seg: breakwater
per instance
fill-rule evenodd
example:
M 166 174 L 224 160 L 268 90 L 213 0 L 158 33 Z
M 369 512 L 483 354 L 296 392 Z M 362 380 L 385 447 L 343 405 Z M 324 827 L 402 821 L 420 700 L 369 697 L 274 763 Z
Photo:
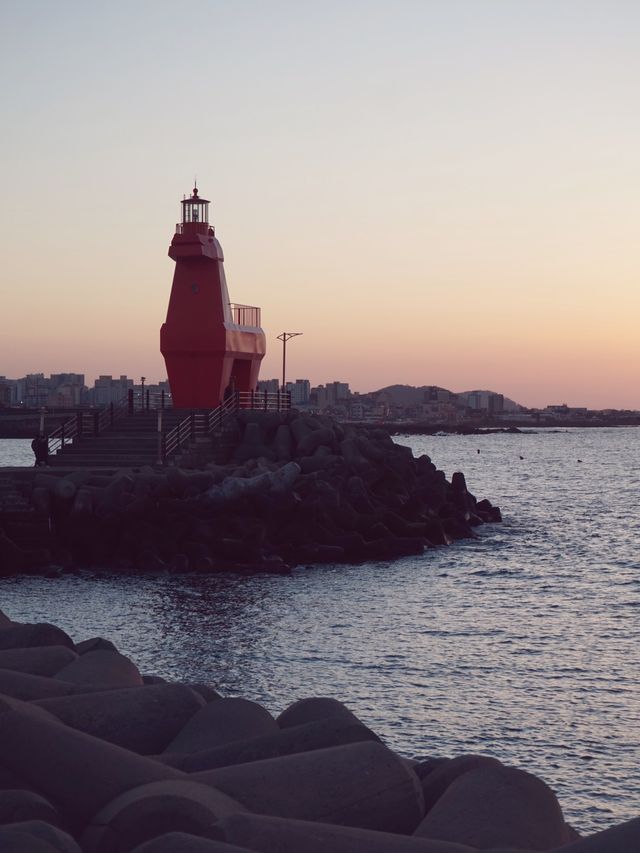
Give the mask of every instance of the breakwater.
M 124 571 L 261 571 L 282 573 L 301 563 L 336 563 L 398 558 L 473 536 L 473 528 L 485 522 L 500 521 L 500 510 L 486 499 L 478 500 L 468 491 L 463 473 L 455 472 L 449 481 L 426 454 L 416 459 L 409 448 L 394 443 L 385 429 L 343 426 L 328 418 L 304 415 L 294 412 L 240 412 L 228 427 L 226 444 L 227 462 L 212 462 L 219 448 L 205 447 L 183 457 L 179 467 L 131 469 L 103 472 L 89 470 L 37 472 L 22 480 L 22 495 L 34 517 L 6 512 L 0 518 L 4 531 L 0 536 L 0 560 L 5 574 L 57 567 L 61 570 L 93 566 Z
M 4 849 L 42 853 L 188 853 L 192 851 L 251 850 L 266 853 L 471 853 L 477 849 L 500 851 L 561 850 L 570 853 L 628 853 L 640 846 L 640 820 L 634 820 L 584 839 L 565 821 L 558 799 L 541 778 L 485 755 L 425 756 L 413 761 L 394 752 L 344 704 L 334 697 L 310 697 L 293 701 L 276 715 L 245 697 L 222 697 L 213 685 L 189 682 L 169 683 L 153 673 L 143 673 L 107 639 L 96 637 L 76 641 L 56 625 L 18 623 L 0 611 L 0 771 L 2 775 L 0 845 Z

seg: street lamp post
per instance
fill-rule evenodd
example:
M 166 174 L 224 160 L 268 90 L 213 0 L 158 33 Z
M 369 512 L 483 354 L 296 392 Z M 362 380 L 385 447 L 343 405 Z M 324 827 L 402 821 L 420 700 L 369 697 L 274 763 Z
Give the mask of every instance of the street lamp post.
M 283 344 L 283 356 L 282 379 L 282 391 L 286 393 L 286 345 L 288 340 L 294 337 L 299 336 L 304 333 L 292 332 L 284 332 L 277 336 L 277 339 L 281 340 Z

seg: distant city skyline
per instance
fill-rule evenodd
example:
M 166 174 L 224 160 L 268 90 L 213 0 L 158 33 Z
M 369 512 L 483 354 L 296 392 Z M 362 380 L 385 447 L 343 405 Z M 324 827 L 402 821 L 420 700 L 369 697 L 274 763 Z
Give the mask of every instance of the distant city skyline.
M 260 376 L 281 376 L 279 334 L 286 329 L 305 333 L 287 348 L 288 376 L 345 379 L 362 392 L 396 383 L 433 384 L 452 389 L 491 388 L 529 407 L 559 402 L 596 408 L 640 408 L 640 282 L 637 89 L 640 72 L 640 5 L 629 0 L 483 0 L 353 0 L 352 4 L 208 0 L 194 15 L 167 0 L 95 4 L 8 0 L 0 10 L 3 131 L 0 140 L 4 198 L 0 208 L 2 299 L 0 306 L 0 373 L 12 376 L 78 365 L 90 377 L 131 372 L 157 380 L 166 375 L 159 349 L 159 329 L 165 319 L 174 265 L 167 256 L 181 199 L 197 178 L 224 251 L 231 301 L 260 306 L 268 347 Z
M 137 377 L 125 373 L 117 375 L 102 373 L 95 377 L 89 377 L 80 371 L 66 371 L 48 374 L 42 370 L 23 375 L 10 377 L 0 374 L 0 405 L 19 405 L 22 401 L 28 405 L 35 405 L 34 401 L 16 399 L 16 393 L 21 389 L 25 397 L 40 396 L 40 405 L 78 406 L 88 403 L 101 406 L 125 398 L 128 390 L 141 388 L 161 390 L 169 396 L 171 388 L 166 377 L 159 379 L 145 376 Z M 540 406 L 530 406 L 503 393 L 500 389 L 483 387 L 453 389 L 433 383 L 422 382 L 416 385 L 404 382 L 377 385 L 364 391 L 353 387 L 348 380 L 325 379 L 320 382 L 313 382 L 307 377 L 287 378 L 287 390 L 292 391 L 292 403 L 304 402 L 308 404 L 310 394 L 326 388 L 327 400 L 376 394 L 390 388 L 423 389 L 438 388 L 455 396 L 502 397 L 501 407 L 507 400 L 526 409 L 560 408 L 564 407 L 594 410 L 640 411 L 640 407 L 627 407 L 605 406 L 596 408 L 585 405 L 550 399 Z M 258 386 L 272 392 L 281 389 L 281 377 L 260 377 Z M 56 388 L 61 388 L 60 393 L 65 399 L 47 403 L 47 397 L 56 398 Z M 83 400 L 82 387 L 89 391 L 89 397 Z M 479 408 L 479 403 L 470 401 L 471 408 Z

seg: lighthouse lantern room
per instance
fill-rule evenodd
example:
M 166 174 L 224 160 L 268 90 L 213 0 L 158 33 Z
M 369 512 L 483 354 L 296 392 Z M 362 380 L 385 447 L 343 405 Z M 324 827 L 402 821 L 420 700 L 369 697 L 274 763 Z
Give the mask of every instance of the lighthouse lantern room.
M 210 202 L 208 200 L 199 198 L 197 186 L 193 188 L 193 196 L 183 199 L 181 203 L 182 209 L 182 224 L 189 223 L 202 223 L 208 226 L 208 210 Z

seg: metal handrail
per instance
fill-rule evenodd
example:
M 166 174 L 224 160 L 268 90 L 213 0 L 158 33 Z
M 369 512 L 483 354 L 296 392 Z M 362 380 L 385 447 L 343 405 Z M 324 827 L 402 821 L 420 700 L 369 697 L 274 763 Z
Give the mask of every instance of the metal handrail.
M 240 409 L 247 409 L 263 411 L 283 411 L 291 408 L 291 393 L 283 391 L 270 392 L 264 391 L 236 392 L 237 400 L 237 407 Z
M 107 428 L 111 426 L 128 412 L 128 400 L 123 400 L 118 403 L 112 403 L 101 409 L 90 411 L 81 410 L 73 417 L 68 419 L 49 435 L 49 453 L 62 453 L 68 444 L 82 439 L 83 436 L 97 436 Z
M 56 453 L 64 448 L 65 444 L 74 439 L 78 433 L 78 417 L 72 417 L 65 421 L 48 436 L 48 454 Z
M 209 412 L 207 416 L 207 423 L 205 435 L 211 434 L 221 427 L 224 420 L 228 415 L 237 411 L 238 403 L 237 394 L 233 394 L 217 407 Z
M 173 453 L 181 447 L 186 441 L 191 439 L 194 429 L 194 413 L 190 414 L 169 431 L 162 436 L 161 449 L 161 458 L 163 462 Z
M 166 409 L 172 406 L 171 394 L 164 391 L 152 391 L 148 388 L 143 391 L 136 389 L 130 389 L 128 400 L 129 411 L 132 415 L 135 411 L 156 411 L 159 409 Z
M 239 410 L 277 411 L 288 410 L 291 406 L 291 394 L 287 392 L 234 392 L 218 406 L 207 414 L 196 413 L 192 412 L 176 426 L 161 437 L 160 448 L 160 459 L 162 463 L 166 463 L 167 458 L 189 441 L 208 436 L 220 429 L 225 419 Z
M 232 313 L 233 323 L 237 325 L 256 328 L 259 328 L 261 324 L 261 307 L 247 305 L 236 303 L 228 303 Z

